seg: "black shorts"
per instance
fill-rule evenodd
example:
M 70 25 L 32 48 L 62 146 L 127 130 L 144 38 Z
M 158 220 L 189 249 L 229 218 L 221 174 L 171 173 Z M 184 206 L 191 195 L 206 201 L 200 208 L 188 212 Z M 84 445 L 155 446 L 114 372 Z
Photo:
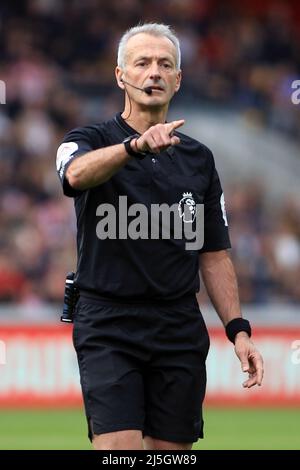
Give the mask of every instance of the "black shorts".
M 203 437 L 202 403 L 204 398 L 206 385 L 206 371 L 205 362 L 209 347 L 209 339 L 206 327 L 195 296 L 169 302 L 135 305 L 88 298 L 81 296 L 76 307 L 74 322 L 73 339 L 78 359 L 82 389 L 90 437 L 104 433 L 123 430 L 141 430 L 143 434 L 159 439 L 176 442 L 194 442 Z

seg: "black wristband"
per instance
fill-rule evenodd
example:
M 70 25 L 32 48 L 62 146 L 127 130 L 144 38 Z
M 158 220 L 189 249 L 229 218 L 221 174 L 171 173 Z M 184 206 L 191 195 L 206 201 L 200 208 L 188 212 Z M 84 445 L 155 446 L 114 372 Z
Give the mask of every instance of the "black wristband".
M 136 151 L 131 147 L 131 141 L 135 139 L 137 140 L 140 136 L 140 134 L 136 134 L 129 136 L 123 140 L 123 143 L 125 147 L 127 153 L 132 156 L 138 159 L 143 159 L 147 154 L 146 152 Z
M 251 327 L 249 321 L 243 318 L 239 317 L 240 318 L 235 318 L 228 323 L 225 328 L 226 334 L 228 339 L 229 339 L 234 345 L 235 341 L 236 334 L 243 331 L 247 333 L 250 338 L 251 336 Z

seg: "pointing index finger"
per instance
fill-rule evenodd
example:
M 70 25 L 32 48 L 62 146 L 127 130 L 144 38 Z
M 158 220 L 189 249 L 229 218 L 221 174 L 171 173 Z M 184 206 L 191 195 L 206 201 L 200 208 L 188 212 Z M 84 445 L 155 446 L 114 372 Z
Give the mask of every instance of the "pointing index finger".
M 166 124 L 167 129 L 169 134 L 179 127 L 181 127 L 183 124 L 184 126 L 185 120 L 183 119 L 174 121 L 171 122 Z

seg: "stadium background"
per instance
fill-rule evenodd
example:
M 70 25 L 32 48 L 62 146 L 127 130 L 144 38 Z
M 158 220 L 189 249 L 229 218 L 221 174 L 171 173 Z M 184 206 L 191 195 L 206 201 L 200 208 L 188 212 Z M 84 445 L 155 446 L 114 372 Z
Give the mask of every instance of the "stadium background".
M 256 341 L 266 359 L 266 381 L 260 390 L 241 390 L 243 378 L 231 346 L 226 340 L 204 291 L 198 297 L 210 330 L 212 342 L 208 363 L 208 388 L 205 417 L 206 439 L 194 448 L 269 449 L 300 448 L 300 226 L 300 155 L 300 106 L 292 103 L 292 82 L 300 78 L 300 6 L 297 1 L 249 0 L 243 2 L 210 0 L 113 0 L 109 2 L 92 0 L 29 0 L 12 3 L 0 1 L 0 80 L 6 84 L 6 99 L 0 108 L 0 449 L 89 448 L 80 400 L 77 366 L 71 344 L 70 328 L 59 324 L 65 273 L 75 267 L 75 226 L 72 201 L 63 197 L 55 171 L 55 152 L 65 132 L 76 126 L 105 119 L 122 108 L 122 92 L 116 87 L 113 74 L 118 39 L 124 30 L 140 21 L 161 21 L 172 25 L 178 33 L 182 45 L 184 79 L 182 89 L 172 104 L 170 116 L 186 119 L 185 130 L 212 148 L 223 183 L 233 246 L 232 254 L 236 267 L 244 313 L 254 322 Z

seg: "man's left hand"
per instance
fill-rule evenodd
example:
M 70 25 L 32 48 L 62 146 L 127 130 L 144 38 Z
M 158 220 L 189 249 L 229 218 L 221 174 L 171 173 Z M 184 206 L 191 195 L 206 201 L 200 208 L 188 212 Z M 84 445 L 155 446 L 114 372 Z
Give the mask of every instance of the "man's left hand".
M 263 360 L 261 355 L 249 337 L 246 332 L 241 332 L 236 335 L 235 342 L 235 352 L 238 357 L 240 361 L 243 372 L 248 372 L 249 378 L 243 383 L 243 387 L 250 388 L 255 385 L 260 386 L 262 382 L 264 370 L 263 365 Z

